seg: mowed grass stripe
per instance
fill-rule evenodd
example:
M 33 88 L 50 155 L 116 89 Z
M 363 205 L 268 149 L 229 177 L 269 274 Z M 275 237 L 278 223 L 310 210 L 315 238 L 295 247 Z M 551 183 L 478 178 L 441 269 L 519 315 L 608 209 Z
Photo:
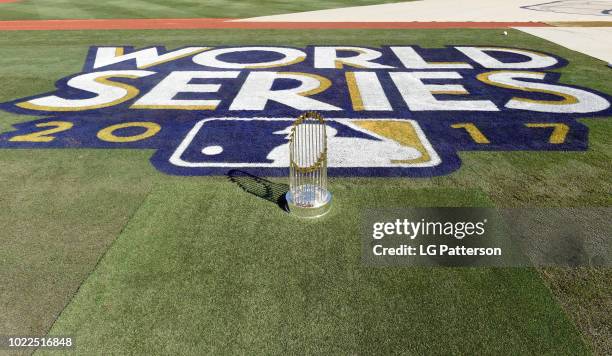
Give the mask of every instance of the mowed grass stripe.
M 59 150 L 33 151 L 3 150 L 0 159 L 0 205 L 2 209 L 0 216 L 0 265 L 0 302 L 2 313 L 0 320 L 0 332 L 5 335 L 44 335 L 88 274 L 93 270 L 96 263 L 125 225 L 151 188 L 150 182 L 141 173 L 148 169 L 145 156 L 141 165 L 133 161 L 132 152 L 115 152 L 112 171 L 104 172 L 108 155 L 102 151 L 82 150 L 69 159 Z M 140 182 L 136 187 L 132 184 L 136 181 Z
M 157 186 L 50 332 L 54 335 L 74 335 L 77 340 L 77 352 L 87 354 L 96 352 L 179 353 L 245 353 L 268 354 L 305 353 L 364 354 L 397 352 L 424 353 L 526 353 L 534 351 L 579 354 L 587 352 L 578 332 L 555 302 L 535 271 L 528 269 L 373 268 L 361 266 L 360 257 L 360 220 L 363 209 L 380 207 L 489 205 L 486 196 L 476 191 L 445 189 L 422 190 L 381 187 L 375 182 L 360 185 L 332 184 L 336 199 L 333 212 L 318 222 L 298 220 L 286 214 L 273 203 L 246 193 L 229 181 L 196 179 L 173 179 Z
M 147 172 L 157 174 L 148 163 L 148 152 L 114 150 L 111 164 L 108 152 L 96 150 L 79 150 L 75 156 L 67 156 L 63 150 L 2 150 L 0 157 L 0 227 L 0 264 L 1 302 L 3 315 L 0 319 L 0 332 L 4 335 L 44 335 L 100 258 L 125 225 L 151 188 L 151 181 L 147 179 Z M 55 79 L 80 71 L 87 48 L 82 46 L 57 45 L 55 36 L 46 34 L 35 43 L 5 36 L 0 41 L 1 60 L 0 73 L 3 83 L 0 94 L 1 102 L 43 91 L 53 90 Z M 10 131 L 13 123 L 35 118 L 0 112 L 0 131 Z
M 321 0 L 280 2 L 275 0 L 242 0 L 238 1 L 216 0 L 203 1 L 195 0 L 175 0 L 165 1 L 155 0 L 121 1 L 117 0 L 100 2 L 95 0 L 27 0 L 23 2 L 0 4 L 0 20 L 51 19 L 121 18 L 193 18 L 197 17 L 240 18 L 336 8 L 351 6 L 369 5 L 396 2 L 396 0 L 333 0 L 329 1 Z

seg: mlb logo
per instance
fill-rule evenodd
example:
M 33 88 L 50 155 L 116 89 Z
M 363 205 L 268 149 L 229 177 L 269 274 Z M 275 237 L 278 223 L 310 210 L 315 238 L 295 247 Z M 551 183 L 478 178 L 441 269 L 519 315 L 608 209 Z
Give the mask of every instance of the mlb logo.
M 294 118 L 234 118 L 226 117 L 204 119 L 195 124 L 167 161 L 172 167 L 192 170 L 194 174 L 218 174 L 223 170 L 239 168 L 255 168 L 258 173 L 265 175 L 286 175 L 289 164 L 289 137 Z M 342 175 L 347 170 L 363 169 L 373 172 L 377 169 L 394 170 L 435 167 L 442 162 L 416 121 L 401 119 L 358 119 L 337 118 L 326 120 L 326 131 L 328 143 L 328 168 L 331 175 Z

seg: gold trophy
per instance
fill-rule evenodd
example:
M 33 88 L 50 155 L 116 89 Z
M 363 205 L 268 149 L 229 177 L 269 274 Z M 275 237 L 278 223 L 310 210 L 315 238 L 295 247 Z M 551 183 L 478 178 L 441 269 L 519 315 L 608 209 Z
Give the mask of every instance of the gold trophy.
M 289 146 L 290 165 L 289 170 L 289 190 L 286 195 L 287 202 L 290 213 L 300 217 L 313 218 L 322 216 L 330 210 L 332 195 L 327 189 L 327 148 L 326 123 L 322 116 L 315 112 L 305 112 L 292 124 Z

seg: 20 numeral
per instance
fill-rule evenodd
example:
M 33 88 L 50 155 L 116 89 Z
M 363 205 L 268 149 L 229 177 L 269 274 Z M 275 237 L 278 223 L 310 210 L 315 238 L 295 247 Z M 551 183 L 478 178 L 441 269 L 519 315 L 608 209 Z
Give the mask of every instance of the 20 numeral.
M 128 122 L 110 126 L 100 130 L 96 135 L 101 141 L 116 143 L 123 143 L 134 142 L 144 140 L 154 136 L 162 129 L 159 124 L 151 122 Z M 15 136 L 8 140 L 11 142 L 21 142 L 46 143 L 54 141 L 56 138 L 55 134 L 67 131 L 73 128 L 74 124 L 70 122 L 62 121 L 53 121 L 49 122 L 34 125 L 39 128 L 48 127 L 52 128 L 27 134 Z M 114 131 L 131 127 L 138 127 L 146 130 L 142 133 L 129 136 L 117 136 Z
M 45 130 L 17 136 L 12 137 L 9 141 L 14 142 L 49 142 L 53 141 L 56 137 L 50 135 L 55 134 L 69 130 L 74 126 L 72 122 L 58 121 L 50 121 L 52 122 L 41 123 L 34 125 L 39 128 L 46 127 L 54 127 Z

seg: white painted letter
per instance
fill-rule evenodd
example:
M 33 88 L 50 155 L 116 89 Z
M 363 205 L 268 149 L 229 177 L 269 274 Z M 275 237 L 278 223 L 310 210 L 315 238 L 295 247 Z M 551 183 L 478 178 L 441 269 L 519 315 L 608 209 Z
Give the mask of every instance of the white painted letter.
M 412 69 L 455 69 L 472 68 L 471 65 L 464 62 L 428 62 L 423 59 L 412 47 L 391 47 L 391 49 L 402 63 L 405 68 Z
M 435 84 L 424 84 L 421 79 L 461 79 L 462 77 L 458 72 L 391 72 L 390 75 L 410 110 L 417 111 L 499 111 L 495 104 L 488 100 L 447 100 L 441 101 L 436 99 L 433 94 L 469 94 L 463 86 L 447 84 L 443 85 Z
M 346 72 L 346 79 L 354 111 L 390 111 L 392 108 L 386 96 L 383 88 L 375 72 Z
M 328 79 L 314 74 L 291 72 L 251 72 L 230 107 L 230 110 L 264 110 L 268 101 L 274 101 L 299 110 L 342 110 L 337 107 L 308 97 L 319 93 L 327 89 L 332 84 Z M 301 83 L 298 87 L 287 89 L 272 90 L 273 84 L 278 79 L 290 79 Z
M 209 47 L 189 47 L 165 53 L 159 56 L 157 47 L 148 48 L 125 54 L 123 47 L 100 47 L 97 50 L 93 68 L 94 69 L 135 59 L 137 68 L 142 69 L 151 67 L 159 64 L 186 57 L 205 50 Z
M 306 58 L 306 54 L 302 51 L 297 49 L 278 47 L 238 47 L 234 48 L 223 48 L 201 53 L 193 58 L 194 63 L 205 66 L 226 69 L 247 69 L 268 68 L 286 66 L 301 62 Z M 283 58 L 264 62 L 257 62 L 253 63 L 245 62 L 228 62 L 217 58 L 224 54 L 248 52 L 241 55 L 244 58 L 248 58 L 248 53 L 253 51 L 266 52 L 270 52 L 283 55 Z
M 596 94 L 580 89 L 545 83 L 538 83 L 530 81 L 524 81 L 519 79 L 543 80 L 546 74 L 537 72 L 495 71 L 493 72 L 483 73 L 477 76 L 480 81 L 494 86 L 518 90 L 533 93 L 545 93 L 560 97 L 563 100 L 542 100 L 514 97 L 504 106 L 508 108 L 513 109 L 552 113 L 589 113 L 602 111 L 610 107 L 610 103 L 604 98 Z
M 331 68 L 342 69 L 344 65 L 360 68 L 376 69 L 395 68 L 391 66 L 371 62 L 382 56 L 381 52 L 367 48 L 357 47 L 315 47 L 314 52 L 314 68 Z M 357 54 L 349 57 L 338 57 L 338 51 L 347 51 L 356 53 Z
M 536 52 L 525 50 L 508 48 L 486 47 L 454 47 L 458 50 L 462 52 L 476 62 L 486 68 L 497 69 L 522 69 L 545 68 L 557 64 L 557 59 L 548 55 Z M 527 57 L 528 60 L 519 62 L 507 63 L 502 62 L 486 53 L 487 52 L 503 52 L 515 54 Z
M 90 93 L 97 94 L 93 97 L 84 99 L 69 99 L 63 98 L 53 95 L 47 96 L 16 104 L 17 106 L 31 110 L 50 111 L 78 111 L 98 109 L 115 105 L 122 103 L 133 98 L 139 94 L 139 90 L 132 86 L 123 83 L 110 81 L 109 78 L 130 78 L 132 79 L 144 77 L 154 74 L 156 72 L 135 70 L 128 70 L 124 71 L 112 71 L 94 72 L 80 75 L 70 79 L 67 83 L 68 86 Z
M 135 102 L 131 108 L 140 109 L 169 109 L 192 110 L 215 110 L 221 100 L 195 100 L 173 99 L 177 94 L 186 92 L 193 93 L 214 93 L 218 92 L 221 86 L 220 84 L 190 84 L 190 81 L 195 78 L 204 79 L 214 79 L 237 78 L 240 72 L 238 71 L 179 71 L 172 72 L 148 93 Z

